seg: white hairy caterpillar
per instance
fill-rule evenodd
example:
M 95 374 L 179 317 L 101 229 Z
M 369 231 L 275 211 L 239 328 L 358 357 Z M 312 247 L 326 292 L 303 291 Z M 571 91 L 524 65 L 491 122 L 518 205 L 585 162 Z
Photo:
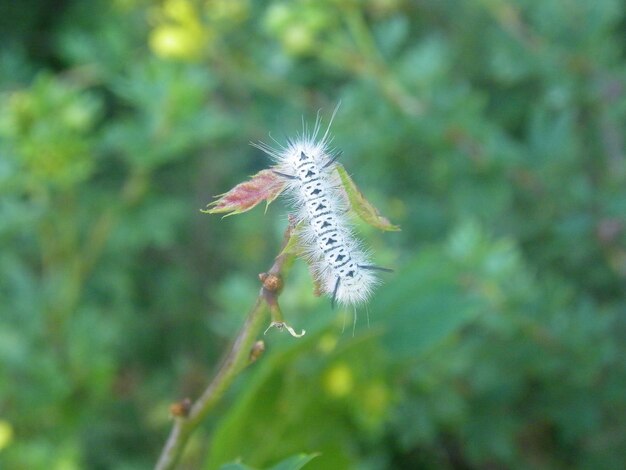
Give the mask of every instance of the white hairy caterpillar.
M 370 264 L 368 253 L 362 248 L 362 243 L 353 233 L 350 222 L 346 217 L 349 205 L 336 172 L 336 160 L 342 153 L 330 147 L 332 139 L 329 135 L 330 127 L 337 111 L 336 107 L 323 136 L 319 140 L 321 121 L 319 113 L 312 132 L 303 123 L 303 133 L 296 136 L 295 140 L 287 139 L 286 147 L 276 142 L 277 148 L 262 142 L 254 145 L 275 160 L 274 173 L 286 179 L 285 191 L 296 210 L 296 216 L 301 225 L 300 240 L 305 256 L 322 291 L 330 296 L 333 307 L 336 301 L 344 305 L 356 305 L 367 301 L 378 281 L 373 271 L 392 271 Z

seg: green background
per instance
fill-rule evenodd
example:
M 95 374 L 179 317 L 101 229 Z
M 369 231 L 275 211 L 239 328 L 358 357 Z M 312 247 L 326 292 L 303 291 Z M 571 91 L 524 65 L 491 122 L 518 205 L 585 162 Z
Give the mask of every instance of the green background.
M 226 220 L 199 212 L 211 199 L 269 164 L 268 158 L 248 143 L 293 135 L 320 110 L 325 120 L 342 101 L 332 129 L 345 167 L 368 198 L 403 231 L 384 233 L 357 222 L 357 229 L 379 265 L 393 267 L 367 307 L 360 307 L 353 335 L 353 311 L 331 310 L 328 299 L 315 297 L 306 265 L 299 259 L 287 276 L 281 304 L 287 322 L 308 334 L 299 340 L 273 330 L 264 337 L 267 352 L 241 376 L 188 445 L 183 467 L 212 469 L 239 458 L 247 465 L 263 469 L 297 453 L 321 453 L 305 468 L 414 469 L 616 469 L 626 461 L 626 7 L 621 0 L 297 0 L 293 1 L 193 0 L 38 1 L 0 2 L 0 451 L 1 469 L 145 469 L 153 466 L 171 426 L 169 404 L 184 397 L 197 397 L 258 294 L 257 274 L 267 269 L 278 251 L 289 208 L 283 201 Z

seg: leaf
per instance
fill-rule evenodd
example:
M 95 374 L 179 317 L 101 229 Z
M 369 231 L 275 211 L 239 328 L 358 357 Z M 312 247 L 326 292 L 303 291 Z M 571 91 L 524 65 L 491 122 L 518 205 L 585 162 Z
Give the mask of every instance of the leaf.
M 418 359 L 436 346 L 452 336 L 487 308 L 484 301 L 462 283 L 464 272 L 446 254 L 445 249 L 440 246 L 434 246 L 429 248 L 424 248 L 405 265 L 378 291 L 370 306 L 370 312 L 377 312 L 385 318 L 384 324 L 386 331 L 383 337 L 383 343 L 396 360 L 409 359 L 413 360 Z
M 298 454 L 284 460 L 277 464 L 269 468 L 268 470 L 299 470 L 312 460 L 320 454 Z
M 288 458 L 266 469 L 269 470 L 299 470 L 320 454 L 315 453 L 313 454 L 307 454 L 301 453 Z M 239 462 L 232 462 L 220 466 L 219 470 L 254 470 L 253 468 Z
M 293 226 L 288 242 L 278 256 L 301 256 L 303 252 L 302 245 L 300 238 L 300 231 L 302 223 L 302 219 Z
M 252 467 L 250 467 L 239 462 L 230 462 L 232 463 L 227 463 L 220 466 L 218 470 L 256 470 Z
M 348 174 L 341 164 L 336 164 L 336 170 L 340 177 L 344 189 L 350 202 L 351 206 L 360 218 L 365 222 L 372 226 L 385 231 L 399 231 L 400 227 L 392 224 L 388 219 L 381 215 L 377 209 L 366 199 Z
M 267 205 L 274 201 L 281 193 L 286 185 L 284 179 L 270 170 L 262 170 L 253 176 L 247 181 L 239 184 L 226 193 L 219 196 L 219 199 L 207 205 L 207 209 L 200 212 L 211 214 L 226 213 L 226 216 L 235 215 L 248 211 L 263 201 L 267 201 Z
M 299 451 L 310 446 L 309 439 L 313 432 L 321 432 L 324 437 L 316 443 L 316 449 L 321 451 L 320 460 L 328 464 L 327 468 L 348 468 L 341 448 L 333 447 L 343 433 L 348 432 L 342 427 L 343 421 L 335 415 L 327 415 L 323 400 L 319 400 L 320 391 L 317 387 L 318 380 L 306 380 L 306 392 L 301 392 L 289 397 L 288 401 L 290 413 L 279 421 L 276 419 L 278 407 L 283 406 L 284 393 L 277 393 L 284 383 L 285 372 L 297 358 L 310 357 L 310 353 L 320 341 L 323 324 L 317 328 L 312 327 L 312 333 L 297 341 L 291 341 L 275 348 L 262 358 L 234 403 L 218 421 L 212 437 L 204 466 L 205 470 L 221 469 L 223 463 L 235 460 L 250 463 L 256 467 L 277 469 L 271 466 L 273 461 L 281 455 L 301 455 Z M 325 356 L 313 355 L 316 363 L 325 363 Z M 274 443 L 270 449 L 258 443 Z M 330 315 L 320 323 L 327 323 Z M 286 463 L 281 461 L 277 466 Z

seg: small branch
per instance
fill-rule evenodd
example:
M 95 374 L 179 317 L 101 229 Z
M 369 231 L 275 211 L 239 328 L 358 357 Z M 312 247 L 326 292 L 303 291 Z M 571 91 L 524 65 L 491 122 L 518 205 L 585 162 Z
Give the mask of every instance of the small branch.
M 344 19 L 361 56 L 362 62 L 356 64 L 357 71 L 370 76 L 389 100 L 403 112 L 410 116 L 417 117 L 423 115 L 426 110 L 425 105 L 404 87 L 390 71 L 377 45 L 374 37 L 364 18 L 361 10 L 348 5 L 345 9 Z M 346 60 L 345 64 L 350 62 Z
M 92 225 L 80 257 L 80 274 L 83 279 L 89 276 L 101 255 L 121 215 L 122 209 L 127 208 L 137 203 L 146 192 L 149 181 L 149 175 L 143 172 L 135 171 L 128 178 L 121 190 L 119 198 L 121 204 L 109 206 Z
M 260 347 L 254 342 L 261 331 L 267 311 L 272 311 L 278 309 L 277 298 L 282 287 L 281 273 L 284 263 L 291 255 L 287 253 L 282 253 L 284 248 L 288 243 L 294 227 L 291 223 L 285 233 L 279 256 L 275 260 L 272 266 L 268 272 L 260 275 L 263 285 L 254 305 L 251 310 L 230 349 L 224 358 L 214 377 L 200 397 L 188 408 L 188 412 L 174 413 L 174 425 L 154 470 L 163 470 L 175 468 L 182 455 L 186 444 L 190 436 L 219 401 L 238 374 L 248 365 L 256 360 L 255 353 Z

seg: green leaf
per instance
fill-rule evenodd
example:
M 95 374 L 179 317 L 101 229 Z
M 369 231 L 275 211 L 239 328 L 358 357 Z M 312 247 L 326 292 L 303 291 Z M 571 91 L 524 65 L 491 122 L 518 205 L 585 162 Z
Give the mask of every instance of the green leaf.
M 290 341 L 268 353 L 255 367 L 255 371 L 247 381 L 238 398 L 218 422 L 212 436 L 210 448 L 204 466 L 206 470 L 218 469 L 223 463 L 239 457 L 263 468 L 270 467 L 277 456 L 294 454 L 310 446 L 308 438 L 314 428 L 324 436 L 313 448 L 323 453 L 313 466 L 325 465 L 329 468 L 347 468 L 348 459 L 342 447 L 337 445 L 341 436 L 347 432 L 341 417 L 330 414 L 327 406 L 318 398 L 322 395 L 319 380 L 312 376 L 303 377 L 295 389 L 285 390 L 285 371 L 297 369 L 293 361 L 312 359 L 314 369 L 324 366 L 328 358 L 324 355 L 308 354 L 320 340 L 320 332 L 311 327 L 311 332 L 297 342 Z M 288 402 L 289 416 L 276 420 L 278 410 Z M 298 459 L 292 457 L 297 464 Z
M 284 247 L 279 256 L 287 255 L 300 256 L 302 253 L 302 245 L 300 237 L 300 231 L 302 224 L 302 220 L 296 223 L 292 230 L 291 235 L 287 243 Z
M 377 209 L 366 199 L 346 171 L 341 164 L 336 164 L 336 170 L 340 177 L 344 189 L 353 209 L 362 220 L 372 226 L 385 231 L 399 231 L 400 227 L 392 224 L 388 219 L 381 215 Z
M 298 454 L 285 459 L 269 468 L 268 466 L 267 470 L 299 470 L 320 454 L 303 454 Z M 219 470 L 255 470 L 254 468 L 241 463 L 242 462 L 232 462 L 220 466 Z
M 254 468 L 246 465 L 239 462 L 231 462 L 220 466 L 219 470 L 255 470 Z
M 267 470 L 298 470 L 304 467 L 308 463 L 320 454 L 299 454 L 288 458 L 273 466 Z
M 384 315 L 385 336 L 383 340 L 386 347 L 396 358 L 418 358 L 445 340 L 474 318 L 481 309 L 481 299 L 463 286 L 461 282 L 464 273 L 439 245 L 424 250 L 408 264 L 386 279 L 385 285 L 379 289 L 369 308 L 370 312 L 379 312 L 380 317 Z

